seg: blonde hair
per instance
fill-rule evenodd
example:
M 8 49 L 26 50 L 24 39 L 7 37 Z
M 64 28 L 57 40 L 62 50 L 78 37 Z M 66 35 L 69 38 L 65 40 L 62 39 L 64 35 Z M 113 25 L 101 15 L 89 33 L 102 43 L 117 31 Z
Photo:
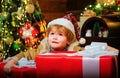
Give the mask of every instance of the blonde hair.
M 55 24 L 51 26 L 47 29 L 47 37 L 50 32 L 52 28 L 53 30 L 53 28 L 57 30 L 55 31 L 63 31 L 65 34 L 67 38 L 67 40 L 71 42 L 71 43 L 76 41 L 76 37 L 75 39 L 74 35 L 70 30 L 63 26 L 61 25 Z

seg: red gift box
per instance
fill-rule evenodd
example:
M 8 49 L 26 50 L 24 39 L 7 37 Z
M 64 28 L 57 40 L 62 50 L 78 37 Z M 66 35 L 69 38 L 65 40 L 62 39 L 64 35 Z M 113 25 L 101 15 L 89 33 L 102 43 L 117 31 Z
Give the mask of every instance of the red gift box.
M 12 71 L 11 78 L 36 78 L 36 68 L 22 67 L 24 68 L 16 68 L 12 69 Z
M 37 70 L 36 68 L 37 78 L 116 78 L 117 69 L 116 65 L 116 61 L 114 56 L 103 56 L 95 58 L 90 57 L 76 56 L 59 55 L 57 54 L 58 55 L 53 54 L 53 55 L 51 54 L 49 55 L 38 55 L 36 58 L 36 64 Z
M 6 63 L 0 62 L 0 78 L 7 78 L 7 76 L 5 72 L 4 73 L 3 68 L 5 64 Z
M 36 78 L 36 68 L 24 67 L 22 68 L 13 68 L 11 74 L 12 75 L 9 75 L 10 78 Z M 8 78 L 8 75 L 3 71 L 3 66 L 4 68 L 5 63 L 1 63 L 0 66 L 0 78 Z

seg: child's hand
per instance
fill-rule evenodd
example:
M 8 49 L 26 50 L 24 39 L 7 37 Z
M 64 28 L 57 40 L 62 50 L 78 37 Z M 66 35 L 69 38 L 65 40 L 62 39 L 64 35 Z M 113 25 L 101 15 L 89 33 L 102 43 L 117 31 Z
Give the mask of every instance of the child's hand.
M 6 63 L 4 67 L 4 71 L 7 73 L 10 73 L 13 67 L 14 69 L 14 67 L 17 68 L 19 67 L 16 65 L 17 63 L 18 62 L 12 59 Z
M 106 50 L 110 51 L 119 52 L 119 50 L 115 48 L 108 46 L 107 46 Z

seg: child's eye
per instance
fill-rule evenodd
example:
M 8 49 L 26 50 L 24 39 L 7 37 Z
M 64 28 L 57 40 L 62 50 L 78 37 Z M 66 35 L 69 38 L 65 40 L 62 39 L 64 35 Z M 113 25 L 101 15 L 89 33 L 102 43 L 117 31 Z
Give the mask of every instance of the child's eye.
M 51 31 L 50 35 L 54 35 L 53 31 L 52 33 Z
M 63 36 L 63 34 L 58 34 L 61 36 Z

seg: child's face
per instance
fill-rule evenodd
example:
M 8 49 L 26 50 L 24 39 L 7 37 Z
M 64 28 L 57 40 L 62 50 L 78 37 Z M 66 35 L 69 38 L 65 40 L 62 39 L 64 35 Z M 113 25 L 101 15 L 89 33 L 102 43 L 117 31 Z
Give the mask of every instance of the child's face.
M 63 50 L 67 45 L 68 43 L 69 45 L 69 41 L 68 41 L 66 36 L 63 30 L 59 29 L 57 30 L 56 28 L 52 28 L 49 34 L 48 35 L 48 42 L 49 44 L 53 49 L 58 51 L 59 50 Z

